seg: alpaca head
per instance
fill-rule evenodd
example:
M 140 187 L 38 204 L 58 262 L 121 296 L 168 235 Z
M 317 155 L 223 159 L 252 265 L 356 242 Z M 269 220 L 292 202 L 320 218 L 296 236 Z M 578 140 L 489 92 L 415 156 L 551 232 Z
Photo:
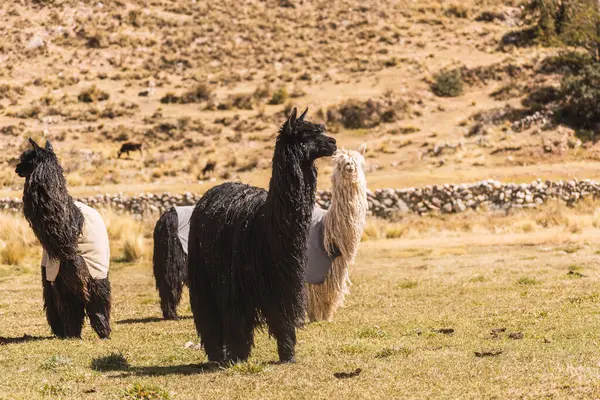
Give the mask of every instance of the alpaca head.
M 313 161 L 318 158 L 332 155 L 337 150 L 336 140 L 325 135 L 326 130 L 323 125 L 309 122 L 304 119 L 308 110 L 307 108 L 299 118 L 296 118 L 297 112 L 296 108 L 294 108 L 289 118 L 284 124 L 281 129 L 276 143 L 285 147 L 292 147 L 300 150 L 301 157 L 306 161 Z
M 364 176 L 364 156 L 366 149 L 366 145 L 362 144 L 357 151 L 342 149 L 336 151 L 333 158 L 334 172 L 334 176 L 340 176 L 349 179 L 355 180 L 362 175 Z
M 47 140 L 44 148 L 40 147 L 33 139 L 29 138 L 32 148 L 23 152 L 20 157 L 20 161 L 16 167 L 15 171 L 20 177 L 29 178 L 34 171 L 41 165 L 48 163 L 57 164 L 57 158 L 53 150 L 51 143 Z

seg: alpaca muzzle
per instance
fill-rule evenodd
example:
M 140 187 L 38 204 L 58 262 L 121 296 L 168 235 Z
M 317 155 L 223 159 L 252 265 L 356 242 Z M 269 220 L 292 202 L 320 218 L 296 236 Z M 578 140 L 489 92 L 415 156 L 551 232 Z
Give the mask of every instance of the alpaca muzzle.
M 337 150 L 336 140 L 334 138 L 328 137 L 327 138 L 323 151 L 323 155 L 326 156 L 332 156 Z

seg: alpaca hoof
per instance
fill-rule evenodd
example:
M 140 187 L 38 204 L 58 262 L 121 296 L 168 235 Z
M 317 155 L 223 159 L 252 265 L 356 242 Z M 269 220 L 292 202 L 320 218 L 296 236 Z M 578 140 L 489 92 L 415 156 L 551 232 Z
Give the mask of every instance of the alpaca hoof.
M 295 357 L 290 357 L 292 358 L 281 360 L 280 359 L 279 364 L 293 364 L 297 362 Z

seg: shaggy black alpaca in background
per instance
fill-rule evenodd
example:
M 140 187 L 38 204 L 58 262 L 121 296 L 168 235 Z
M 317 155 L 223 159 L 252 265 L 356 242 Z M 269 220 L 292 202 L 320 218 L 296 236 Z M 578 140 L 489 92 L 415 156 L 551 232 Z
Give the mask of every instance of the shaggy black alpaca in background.
M 216 166 L 216 162 L 212 161 L 208 161 L 205 166 L 202 170 L 202 174 L 204 178 L 213 172 Z
M 190 220 L 188 271 L 190 298 L 196 328 L 210 361 L 218 362 L 247 360 L 254 340 L 254 329 L 264 323 L 277 341 L 280 362 L 295 362 L 296 327 L 304 321 L 305 313 L 304 278 L 309 230 L 314 206 L 317 177 L 316 158 L 332 155 L 336 149 L 335 139 L 325 136 L 325 127 L 304 120 L 306 111 L 297 120 L 295 107 L 290 117 L 282 127 L 277 138 L 272 163 L 272 176 L 268 191 L 240 183 L 226 183 L 209 189 L 197 204 Z
M 129 158 L 129 153 L 133 151 L 139 151 L 141 156 L 142 155 L 142 151 L 143 143 L 127 142 L 123 144 L 118 152 L 118 158 L 120 158 L 123 153 L 126 153 Z
M 93 270 L 82 256 L 88 254 L 80 249 L 80 237 L 87 221 L 85 217 L 91 212 L 95 212 L 94 218 L 101 218 L 94 210 L 73 201 L 67 190 L 63 171 L 50 143 L 46 142 L 45 148 L 39 147 L 33 140 L 29 139 L 34 149 L 25 151 L 21 156 L 15 172 L 21 177 L 26 178 L 23 197 L 24 214 L 45 252 L 43 263 L 56 263 L 56 268 L 51 271 L 48 264 L 42 267 L 42 274 L 44 305 L 48 322 L 54 334 L 62 338 L 80 337 L 86 312 L 92 327 L 101 338 L 109 338 L 111 330 L 110 326 L 111 292 L 108 276 L 102 279 L 93 277 L 91 273 Z M 104 232 L 100 232 L 100 236 L 108 246 L 105 226 L 101 222 Z M 106 254 L 102 254 L 102 259 L 108 262 Z M 105 271 L 107 275 L 108 263 Z
M 177 307 L 180 301 L 184 284 L 187 284 L 187 255 L 189 227 L 189 220 L 194 206 L 174 207 L 162 214 L 155 226 L 154 235 L 153 269 L 156 286 L 159 292 L 163 317 L 168 320 L 177 319 Z

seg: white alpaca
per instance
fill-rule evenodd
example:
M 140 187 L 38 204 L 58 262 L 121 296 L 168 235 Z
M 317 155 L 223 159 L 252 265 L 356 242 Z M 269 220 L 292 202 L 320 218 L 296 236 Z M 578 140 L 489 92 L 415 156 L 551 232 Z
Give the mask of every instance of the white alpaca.
M 307 297 L 307 313 L 310 321 L 326 320 L 331 321 L 336 310 L 344 303 L 345 295 L 349 293 L 349 288 L 351 284 L 348 273 L 348 267 L 353 264 L 355 259 L 365 223 L 367 208 L 367 194 L 366 181 L 363 169 L 364 161 L 363 157 L 366 147 L 363 143 L 357 151 L 345 150 L 338 150 L 333 157 L 334 171 L 332 177 L 332 195 L 331 204 L 324 218 L 324 246 L 329 254 L 337 253 L 342 254 L 333 260 L 325 281 L 321 284 L 306 283 Z

